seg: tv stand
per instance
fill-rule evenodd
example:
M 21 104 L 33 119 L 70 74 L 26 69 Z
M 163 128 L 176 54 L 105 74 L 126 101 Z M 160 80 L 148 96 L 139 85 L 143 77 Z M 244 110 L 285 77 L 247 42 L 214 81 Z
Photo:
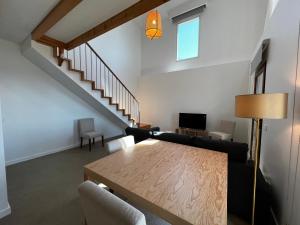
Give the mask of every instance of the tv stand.
M 208 137 L 208 131 L 199 129 L 183 128 L 177 128 L 176 131 L 177 134 L 181 134 L 185 135 L 192 136 Z

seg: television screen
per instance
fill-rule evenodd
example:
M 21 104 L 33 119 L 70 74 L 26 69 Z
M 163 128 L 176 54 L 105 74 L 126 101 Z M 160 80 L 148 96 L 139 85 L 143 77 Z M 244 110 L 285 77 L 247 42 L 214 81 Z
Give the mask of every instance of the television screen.
M 182 128 L 188 128 L 205 130 L 206 128 L 206 114 L 202 114 L 186 113 L 179 113 L 179 127 Z

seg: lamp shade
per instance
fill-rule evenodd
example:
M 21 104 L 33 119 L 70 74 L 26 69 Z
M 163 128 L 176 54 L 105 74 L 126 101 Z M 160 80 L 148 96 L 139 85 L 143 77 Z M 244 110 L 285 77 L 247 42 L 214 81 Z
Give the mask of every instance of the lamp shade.
M 162 23 L 161 16 L 157 10 L 153 10 L 148 13 L 146 21 L 146 28 L 145 32 L 147 37 L 151 40 L 161 38 L 163 33 L 162 30 Z
M 279 119 L 286 118 L 287 114 L 288 94 L 286 93 L 273 93 L 271 94 L 262 94 L 240 95 L 235 97 L 235 116 L 245 118 L 268 119 Z

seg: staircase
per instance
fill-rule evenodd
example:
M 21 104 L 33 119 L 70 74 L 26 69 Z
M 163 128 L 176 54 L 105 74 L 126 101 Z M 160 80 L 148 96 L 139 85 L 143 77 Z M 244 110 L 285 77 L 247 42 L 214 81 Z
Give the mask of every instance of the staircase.
M 137 123 L 138 121 L 138 111 L 139 103 L 135 97 L 120 80 L 110 68 L 102 59 L 97 53 L 88 43 L 85 43 L 69 51 L 65 50 L 61 51 L 59 47 L 53 47 L 53 54 L 56 59 L 57 57 L 58 65 L 61 66 L 64 61 L 68 63 L 68 70 L 76 72 L 80 74 L 80 80 L 83 82 L 89 82 L 91 85 L 91 89 L 99 92 L 102 98 L 108 99 L 110 105 L 114 105 L 118 111 L 122 112 L 123 116 L 128 117 L 128 120 Z
M 136 98 L 102 59 L 92 47 L 87 43 L 70 50 L 65 50 L 58 47 L 49 47 L 28 39 L 23 43 L 22 48 L 23 55 L 76 94 L 85 100 L 97 109 L 101 108 L 104 108 L 109 112 L 120 119 L 124 126 L 135 126 L 139 121 L 139 103 Z M 101 109 L 101 113 L 104 111 Z

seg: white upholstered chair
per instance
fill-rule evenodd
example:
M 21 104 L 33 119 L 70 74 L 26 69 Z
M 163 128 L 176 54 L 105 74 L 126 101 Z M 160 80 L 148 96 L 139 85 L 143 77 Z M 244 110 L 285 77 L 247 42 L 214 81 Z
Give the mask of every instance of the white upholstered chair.
M 126 149 L 127 148 L 135 145 L 134 138 L 132 135 L 128 135 L 130 136 L 123 137 L 106 143 L 105 146 L 106 151 L 110 154 L 111 154 L 117 151 L 122 149 Z
M 212 139 L 229 140 L 233 141 L 233 137 L 235 129 L 236 123 L 233 121 L 221 120 L 220 126 L 218 131 L 215 131 L 209 132 L 208 136 L 212 138 Z
M 146 220 L 144 214 L 135 208 L 111 193 L 102 188 L 98 186 L 94 183 L 90 181 L 86 181 L 79 186 L 79 190 L 81 205 L 83 209 L 84 214 L 87 225 L 142 225 L 146 225 Z
M 94 118 L 87 118 L 85 119 L 80 119 L 79 122 L 79 128 L 81 143 L 81 147 L 82 149 L 84 139 L 88 139 L 89 141 L 89 151 L 91 151 L 91 141 L 93 138 L 93 143 L 95 143 L 95 138 L 102 136 L 102 146 L 104 146 L 104 137 L 101 133 L 96 131 L 95 128 L 94 122 Z

